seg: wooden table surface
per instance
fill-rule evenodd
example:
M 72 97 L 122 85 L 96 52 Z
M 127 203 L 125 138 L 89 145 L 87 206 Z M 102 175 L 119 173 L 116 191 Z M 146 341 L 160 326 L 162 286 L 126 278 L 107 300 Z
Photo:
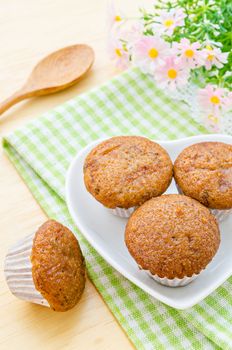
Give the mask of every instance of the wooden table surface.
M 20 87 L 36 63 L 48 53 L 65 46 L 77 43 L 87 43 L 95 49 L 96 60 L 91 72 L 77 85 L 66 91 L 53 95 L 30 100 L 17 105 L 0 117 L 0 130 L 1 136 L 8 133 L 44 112 L 85 91 L 107 80 L 116 73 L 107 55 L 105 46 L 106 40 L 105 20 L 106 16 L 106 1 L 97 0 L 0 0 L 0 36 L 1 40 L 0 63 L 0 98 L 4 99 Z M 46 308 L 20 301 L 10 293 L 4 280 L 3 269 L 4 257 L 9 246 L 17 240 L 33 231 L 36 226 L 46 220 L 46 215 L 37 204 L 29 191 L 1 149 L 0 160 L 0 233 L 1 237 L 0 254 L 1 263 L 0 282 L 0 350 L 33 349 L 54 350 L 65 349 L 104 350 L 133 349 L 132 345 L 90 281 L 88 281 L 83 297 L 77 307 L 66 313 L 56 313 Z M 142 1 L 121 0 L 117 2 L 130 15 L 136 13 L 138 4 Z M 143 4 L 148 4 L 151 0 L 145 0 Z

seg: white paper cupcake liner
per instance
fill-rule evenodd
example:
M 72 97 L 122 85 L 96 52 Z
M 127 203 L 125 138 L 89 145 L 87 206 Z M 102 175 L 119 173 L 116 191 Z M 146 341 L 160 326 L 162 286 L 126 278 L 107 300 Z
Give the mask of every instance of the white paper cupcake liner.
M 49 303 L 47 301 L 36 289 L 33 281 L 32 272 L 32 266 L 30 258 L 33 242 L 34 233 L 27 236 L 23 239 L 18 242 L 9 250 L 7 256 L 6 254 L 4 269 L 6 280 L 9 288 L 13 295 L 14 295 L 20 299 L 45 306 L 50 307 Z
M 211 212 L 216 218 L 218 222 L 222 222 L 223 221 L 229 216 L 232 214 L 232 209 L 224 210 L 214 209 L 210 209 L 209 207 L 209 209 Z M 184 194 L 183 192 L 177 184 L 176 183 L 176 187 L 177 189 L 179 194 Z
M 198 274 L 194 274 L 190 277 L 187 277 L 187 276 L 181 279 L 177 278 L 171 279 L 165 278 L 167 277 L 162 278 L 157 275 L 153 275 L 149 270 L 146 270 L 142 269 L 139 265 L 139 268 L 140 270 L 145 272 L 154 280 L 160 284 L 163 285 L 170 287 L 182 287 L 187 285 L 197 278 L 200 275 Z
M 126 209 L 117 207 L 113 209 L 109 209 L 109 210 L 113 215 L 118 216 L 124 218 L 129 218 L 136 208 L 137 207 L 133 207 Z

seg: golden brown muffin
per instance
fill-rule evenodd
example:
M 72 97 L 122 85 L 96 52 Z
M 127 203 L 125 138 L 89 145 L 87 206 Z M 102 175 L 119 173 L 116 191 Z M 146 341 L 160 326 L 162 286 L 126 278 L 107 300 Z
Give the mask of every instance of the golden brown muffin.
M 100 202 L 105 206 L 109 208 L 128 208 L 140 205 L 150 198 L 158 196 L 166 191 L 171 181 L 173 168 L 171 160 L 166 151 L 158 144 L 140 136 L 120 136 L 111 138 L 97 145 L 88 155 L 85 161 L 84 168 L 84 180 L 87 190 Z
M 83 292 L 85 285 L 85 265 L 83 256 L 77 240 L 73 234 L 68 228 L 53 220 L 47 220 L 37 231 L 34 238 L 31 256 L 33 280 L 36 288 L 48 302 L 54 311 L 66 311 L 74 307 L 79 300 Z
M 125 242 L 130 253 L 142 269 L 150 271 L 153 275 L 157 275 L 162 278 L 166 277 L 169 279 L 190 277 L 194 274 L 198 274 L 209 263 L 216 253 L 220 243 L 220 235 L 218 225 L 216 220 L 209 210 L 197 201 L 183 195 L 172 194 L 170 195 L 165 195 L 149 200 L 136 210 L 129 219 L 125 232 Z
M 177 158 L 174 164 L 174 174 L 175 180 L 182 192 L 186 195 L 196 199 L 206 206 L 212 209 L 228 209 L 232 208 L 232 145 L 219 142 L 201 142 L 203 143 L 198 143 L 184 149 Z

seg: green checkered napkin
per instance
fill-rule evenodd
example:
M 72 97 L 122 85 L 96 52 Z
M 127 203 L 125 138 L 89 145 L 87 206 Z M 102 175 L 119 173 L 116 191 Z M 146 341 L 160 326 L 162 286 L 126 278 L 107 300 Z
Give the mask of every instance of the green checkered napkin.
M 92 141 L 102 137 L 124 134 L 144 135 L 150 138 L 159 140 L 179 138 L 207 132 L 202 127 L 191 119 L 187 106 L 178 102 L 174 102 L 156 88 L 153 81 L 138 70 L 133 68 L 110 81 L 104 85 L 67 102 L 8 136 L 3 140 L 5 151 L 48 216 L 60 221 L 71 228 L 76 234 L 79 240 L 86 259 L 89 276 L 137 349 L 142 350 L 165 349 L 232 349 L 232 277 L 210 296 L 193 308 L 183 311 L 178 311 L 152 298 L 121 275 L 105 262 L 77 230 L 70 217 L 64 199 L 64 187 L 66 171 L 72 159 L 78 151 Z

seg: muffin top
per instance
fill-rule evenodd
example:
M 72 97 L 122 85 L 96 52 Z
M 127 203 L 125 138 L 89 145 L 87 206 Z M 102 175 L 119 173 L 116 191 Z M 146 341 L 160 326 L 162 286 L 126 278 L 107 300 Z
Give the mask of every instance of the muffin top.
M 51 308 L 57 311 L 66 311 L 74 307 L 79 300 L 83 292 L 85 284 L 85 265 L 83 256 L 77 240 L 73 234 L 68 228 L 53 220 L 47 220 L 37 231 L 34 238 L 31 256 L 32 268 L 32 274 L 34 282 L 36 288 L 48 302 Z
M 183 195 L 172 194 L 153 198 L 145 203 L 134 212 L 128 221 L 125 232 L 125 242 L 130 253 L 142 269 L 150 271 L 153 275 L 157 275 L 162 278 L 166 277 L 170 279 L 176 278 L 191 277 L 194 273 L 197 274 L 209 263 L 215 254 L 220 244 L 220 235 L 218 225 L 214 217 L 207 208 L 195 200 Z
M 87 190 L 100 202 L 105 206 L 111 208 L 119 207 L 124 208 L 128 208 L 140 205 L 150 198 L 158 196 L 166 191 L 171 181 L 173 168 L 171 160 L 166 151 L 158 144 L 140 136 L 121 136 L 114 137 L 102 142 L 93 149 L 88 155 L 85 161 L 84 168 L 84 180 Z
M 184 149 L 177 158 L 174 165 L 174 175 L 176 182 L 185 195 L 189 196 L 196 199 L 206 206 L 213 209 L 228 209 L 232 208 L 232 145 L 219 142 L 201 142 L 203 143 L 198 143 Z

